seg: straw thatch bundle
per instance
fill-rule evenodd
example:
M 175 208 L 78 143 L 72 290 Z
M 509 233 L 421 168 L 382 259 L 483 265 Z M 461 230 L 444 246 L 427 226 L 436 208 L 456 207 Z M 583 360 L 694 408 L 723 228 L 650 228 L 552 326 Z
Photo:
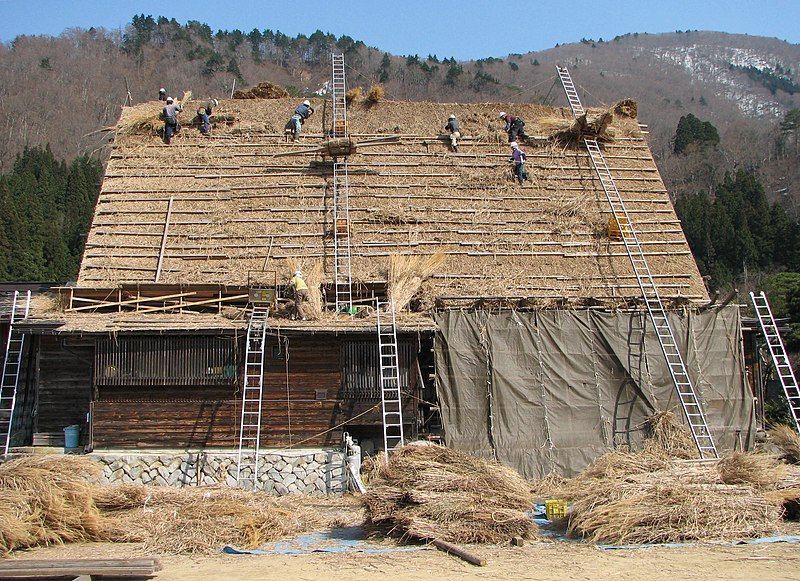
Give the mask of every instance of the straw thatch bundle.
M 673 458 L 693 459 L 698 457 L 698 451 L 691 434 L 675 414 L 669 411 L 655 413 L 647 419 L 646 426 L 648 435 L 645 445 L 645 450 L 655 453 L 664 453 Z
M 431 445 L 409 445 L 394 453 L 388 463 L 381 462 L 373 466 L 368 482 L 368 492 L 361 498 L 366 510 L 368 523 L 390 534 L 404 538 L 435 539 L 459 543 L 505 543 L 515 536 L 530 538 L 536 537 L 536 527 L 524 512 L 531 508 L 533 501 L 527 481 L 514 471 L 491 461 L 479 459 L 444 447 Z
M 289 93 L 281 86 L 268 82 L 262 82 L 254 87 L 244 90 L 238 90 L 233 93 L 233 99 L 275 99 L 288 97 Z
M 609 126 L 613 123 L 613 113 L 610 111 L 603 111 L 598 113 L 592 112 L 588 112 L 574 120 L 568 128 L 557 132 L 553 135 L 553 139 L 558 142 L 567 143 L 586 138 L 593 139 L 604 142 L 613 141 L 615 136 L 613 129 Z
M 736 452 L 720 460 L 717 467 L 721 481 L 726 484 L 747 484 L 759 489 L 775 489 L 788 474 L 787 467 L 781 463 L 773 456 L 762 453 L 748 453 Z
M 629 483 L 613 480 L 595 482 L 592 489 L 572 505 L 569 530 L 595 542 L 628 543 L 656 543 L 692 540 L 728 539 L 755 537 L 776 532 L 781 516 L 780 507 L 763 497 L 754 495 L 749 487 L 708 486 L 679 480 L 664 480 L 655 473 L 652 481 L 647 483 Z
M 35 456 L 10 461 L 0 465 L 0 552 L 5 553 L 21 548 L 70 542 L 97 541 L 144 542 L 147 549 L 164 553 L 196 553 L 217 552 L 222 545 L 229 544 L 251 548 L 281 537 L 315 529 L 328 523 L 317 510 L 292 498 L 277 498 L 265 493 L 226 488 L 174 488 L 133 485 L 102 485 L 95 482 L 101 467 L 88 458 L 73 456 Z
M 419 290 L 423 282 L 438 270 L 448 257 L 443 253 L 436 253 L 431 255 L 406 255 L 392 254 L 389 258 L 388 280 L 389 294 L 390 298 L 393 303 L 395 311 L 403 310 Z
M 144 542 L 145 549 L 161 553 L 182 554 L 211 553 L 228 544 L 246 548 L 254 548 L 273 540 L 323 527 L 328 523 L 320 512 L 293 499 L 275 497 L 267 493 L 228 488 L 189 488 L 179 489 L 133 485 L 103 487 L 98 493 L 97 503 L 104 511 L 117 514 L 111 521 L 118 535 L 130 542 Z
M 800 464 L 800 436 L 794 429 L 787 425 L 783 424 L 779 424 L 768 430 L 768 435 L 773 444 L 779 448 L 782 459 L 793 464 Z
M 625 99 L 618 102 L 612 107 L 612 111 L 616 114 L 628 117 L 632 119 L 636 119 L 638 115 L 638 103 L 632 99 Z

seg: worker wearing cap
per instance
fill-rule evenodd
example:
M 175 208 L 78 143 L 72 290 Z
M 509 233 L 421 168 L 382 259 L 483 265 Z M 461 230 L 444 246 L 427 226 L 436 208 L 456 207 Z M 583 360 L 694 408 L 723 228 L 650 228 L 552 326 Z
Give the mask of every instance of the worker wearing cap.
M 296 108 L 286 127 L 287 131 L 291 130 L 293 140 L 296 140 L 299 136 L 303 123 L 314 113 L 314 109 L 311 106 L 310 101 L 306 100 Z
M 162 87 L 162 88 L 159 89 L 158 98 L 159 101 L 166 101 L 167 97 L 166 89 Z
M 520 185 L 528 178 L 527 173 L 524 168 L 524 164 L 526 157 L 525 153 L 520 149 L 516 141 L 512 141 L 510 144 L 511 148 L 511 156 L 510 161 L 514 162 L 514 174 Z
M 515 142 L 519 139 L 527 140 L 530 138 L 525 134 L 524 127 L 525 123 L 520 117 L 516 117 L 505 112 L 501 112 L 499 116 L 501 119 L 505 121 L 505 126 L 504 130 L 508 133 L 509 138 L 509 142 Z
M 179 130 L 178 117 L 177 119 L 178 113 L 182 111 L 182 108 L 180 104 L 175 104 L 173 97 L 167 97 L 165 106 L 163 109 L 162 113 L 165 125 L 164 130 L 164 141 L 166 144 L 170 144 L 172 136 Z
M 449 131 L 450 137 L 450 142 L 451 148 L 453 152 L 458 152 L 458 140 L 461 136 L 458 122 L 455 115 L 451 114 L 445 127 L 445 131 Z
M 293 277 L 289 282 L 289 286 L 293 293 L 294 298 L 295 318 L 306 320 L 304 303 L 309 302 L 309 292 L 308 287 L 302 276 L 302 271 L 296 270 Z
M 201 124 L 200 132 L 205 135 L 210 133 L 211 128 L 210 115 L 212 114 L 213 108 L 218 105 L 218 101 L 215 99 L 210 99 L 205 105 L 197 110 L 197 114 L 200 120 Z

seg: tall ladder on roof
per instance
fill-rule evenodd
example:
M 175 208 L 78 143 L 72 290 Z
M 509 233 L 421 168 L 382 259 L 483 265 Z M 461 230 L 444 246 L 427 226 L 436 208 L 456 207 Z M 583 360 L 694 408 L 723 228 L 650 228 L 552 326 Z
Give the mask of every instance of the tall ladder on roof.
M 247 330 L 244 375 L 244 384 L 242 392 L 242 412 L 240 426 L 237 477 L 237 485 L 243 488 L 254 490 L 258 483 L 258 470 L 262 408 L 264 357 L 269 306 L 261 305 L 254 305 L 249 321 Z
M 22 295 L 18 291 L 14 291 L 10 319 L 9 330 L 6 345 L 2 376 L 0 380 L 0 432 L 4 439 L 4 454 L 8 454 L 10 443 L 10 438 L 15 407 L 25 341 L 25 335 L 17 330 L 16 323 L 21 319 L 27 318 L 30 306 L 31 292 L 29 291 Z
M 352 312 L 352 282 L 349 203 L 349 179 L 346 157 L 342 162 L 335 160 L 333 171 L 333 210 L 335 310 L 337 312 Z M 346 83 L 343 54 L 331 54 L 333 115 L 332 138 L 347 138 Z
M 603 155 L 597 140 L 585 139 L 584 141 L 593 165 L 611 207 L 613 217 L 618 223 L 624 245 L 632 264 L 635 275 L 656 333 L 695 443 L 702 458 L 717 458 L 718 454 L 701 405 L 668 321 L 666 312 L 639 241 L 637 233 Z M 556 67 L 575 119 L 586 113 L 582 105 L 574 84 L 566 67 Z
M 750 296 L 767 342 L 772 359 L 784 390 L 796 430 L 800 433 L 800 390 L 790 361 L 787 355 L 784 344 L 778 329 L 765 293 L 763 291 L 757 294 L 750 292 Z
M 384 431 L 384 455 L 388 459 L 389 452 L 404 444 L 401 392 L 400 387 L 398 347 L 394 306 L 392 301 L 385 302 L 378 300 L 376 304 L 378 342 L 383 425 Z M 382 308 L 387 310 L 382 314 Z

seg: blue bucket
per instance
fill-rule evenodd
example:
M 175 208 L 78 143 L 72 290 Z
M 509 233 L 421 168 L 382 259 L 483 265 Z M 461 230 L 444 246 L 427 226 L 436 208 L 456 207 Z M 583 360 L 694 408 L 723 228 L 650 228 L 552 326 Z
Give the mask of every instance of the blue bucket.
M 71 425 L 63 429 L 64 433 L 65 441 L 64 447 L 68 449 L 71 448 L 77 448 L 79 444 L 80 425 Z

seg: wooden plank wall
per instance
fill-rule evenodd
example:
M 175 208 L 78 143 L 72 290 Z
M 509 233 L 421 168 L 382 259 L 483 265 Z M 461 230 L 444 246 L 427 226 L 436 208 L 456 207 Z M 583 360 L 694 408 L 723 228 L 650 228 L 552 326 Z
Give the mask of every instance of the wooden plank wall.
M 287 339 L 271 337 L 266 348 L 262 418 L 262 447 L 284 447 L 290 445 L 305 447 L 336 445 L 341 441 L 342 428 L 330 429 L 376 405 L 379 401 L 344 400 L 340 397 L 341 383 L 340 337 L 311 336 L 288 339 L 288 361 L 285 357 Z M 165 390 L 148 387 L 144 388 L 108 389 L 100 388 L 98 400 L 93 403 L 93 427 L 94 445 L 98 448 L 168 448 L 237 447 L 240 416 L 239 392 L 232 388 L 223 393 L 219 387 L 180 388 L 184 396 L 177 400 L 175 387 Z M 379 407 L 356 421 L 353 425 L 374 426 L 377 433 L 381 433 L 381 416 Z M 415 400 L 408 399 L 404 407 L 404 421 L 411 426 L 416 423 L 417 407 Z M 288 404 L 287 399 L 287 367 L 288 371 Z
M 76 424 L 81 425 L 81 442 L 85 441 L 87 423 L 86 419 L 91 395 L 92 375 L 94 348 L 92 342 L 74 340 L 69 338 L 62 340 L 52 336 L 40 336 L 38 343 L 36 370 L 37 410 L 34 420 L 34 432 L 61 432 L 65 426 Z

